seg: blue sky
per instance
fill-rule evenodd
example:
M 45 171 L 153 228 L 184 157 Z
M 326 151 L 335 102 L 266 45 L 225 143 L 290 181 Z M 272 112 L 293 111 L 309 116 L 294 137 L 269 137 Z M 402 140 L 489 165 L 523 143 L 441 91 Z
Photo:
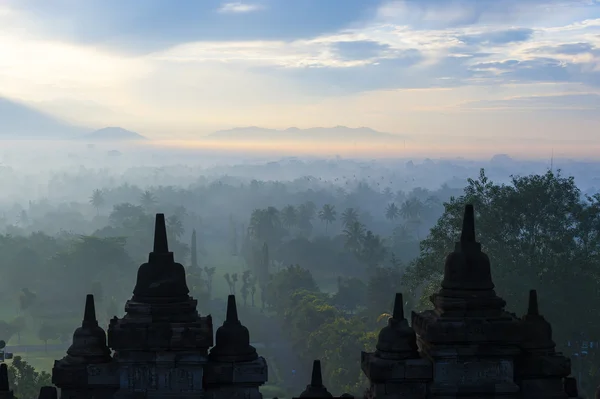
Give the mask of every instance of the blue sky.
M 210 0 L 6 0 L 0 3 L 0 96 L 22 101 L 71 121 L 95 127 L 118 124 L 158 137 L 199 135 L 220 128 L 249 125 L 279 128 L 337 125 L 366 126 L 390 132 L 436 137 L 483 136 L 513 141 L 520 138 L 562 140 L 566 129 L 571 140 L 596 140 L 600 124 L 600 2 L 596 0 L 412 0 L 400 1 L 366 0 L 252 0 L 237 2 Z

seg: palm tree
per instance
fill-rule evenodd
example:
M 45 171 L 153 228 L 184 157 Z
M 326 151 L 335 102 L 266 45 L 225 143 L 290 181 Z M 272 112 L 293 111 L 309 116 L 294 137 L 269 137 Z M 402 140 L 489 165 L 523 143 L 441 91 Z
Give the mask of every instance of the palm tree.
M 305 202 L 307 203 L 301 204 L 298 208 L 298 215 L 300 220 L 309 221 L 309 222 L 313 220 L 316 214 L 317 208 L 314 202 L 310 201 Z
M 296 208 L 292 205 L 286 205 L 281 211 L 281 221 L 283 226 L 289 229 L 298 225 L 298 214 Z
M 393 222 L 396 218 L 397 219 L 400 213 L 400 209 L 392 202 L 387 207 L 385 213 L 385 217 L 389 220 Z
M 328 226 L 329 224 L 335 222 L 337 213 L 335 209 L 335 206 L 330 204 L 324 204 L 322 209 L 319 212 L 319 219 L 324 222 L 325 222 L 326 226 L 326 230 L 325 230 L 327 233 Z
M 362 260 L 366 263 L 369 268 L 373 268 L 377 266 L 383 262 L 385 258 L 387 251 L 383 241 L 380 236 L 374 234 L 370 231 L 367 231 L 363 239 L 363 243 L 362 247 L 361 256 Z
M 354 208 L 348 208 L 344 210 L 345 211 L 341 214 L 342 222 L 342 223 L 345 228 L 352 225 L 353 224 L 358 221 L 359 216 L 358 212 L 359 211 Z
M 404 219 L 408 220 L 418 218 L 420 217 L 424 209 L 423 203 L 418 199 L 413 197 L 403 202 L 400 208 L 400 214 Z
M 99 213 L 99 209 L 105 204 L 105 200 L 103 191 L 98 189 L 95 189 L 92 194 L 89 201 L 92 206 L 96 209 L 97 213 L 98 215 Z
M 167 217 L 166 223 L 169 234 L 174 236 L 175 238 L 179 238 L 184 234 L 185 230 L 183 226 L 183 224 L 181 220 L 178 216 L 174 215 Z
M 156 203 L 156 199 L 153 193 L 148 190 L 145 190 L 142 194 L 140 198 L 140 202 L 143 207 L 147 210 L 153 207 Z
M 298 213 L 298 226 L 304 234 L 308 234 L 312 230 L 313 226 L 311 222 L 314 218 L 316 214 L 316 205 L 311 201 L 307 201 L 307 202 L 298 206 L 297 215 Z
M 365 226 L 355 220 L 352 224 L 346 226 L 343 233 L 345 237 L 345 247 L 356 254 L 360 253 L 364 239 L 365 235 Z
M 400 209 L 400 213 L 405 220 L 410 224 L 414 226 L 414 229 L 418 236 L 418 229 L 421 222 L 421 216 L 425 207 L 421 201 L 417 198 L 413 197 L 405 201 L 402 205 Z
M 280 233 L 281 223 L 279 211 L 274 207 L 269 207 L 265 209 L 256 209 L 252 212 L 248 229 L 248 231 L 252 237 L 261 242 L 271 242 Z

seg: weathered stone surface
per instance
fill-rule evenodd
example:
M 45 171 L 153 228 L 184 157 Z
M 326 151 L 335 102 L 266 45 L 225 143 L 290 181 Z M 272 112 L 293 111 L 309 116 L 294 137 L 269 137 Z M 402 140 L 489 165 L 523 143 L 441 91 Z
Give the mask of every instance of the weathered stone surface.
M 535 290 L 530 290 L 527 314 L 522 317 L 520 325 L 523 339 L 521 345 L 523 352 L 516 360 L 516 378 L 522 389 L 522 397 L 534 397 L 556 399 L 569 397 L 569 385 L 577 385 L 565 380 L 571 374 L 571 367 L 570 360 L 555 350 L 555 344 L 552 338 L 552 329 L 550 325 L 539 313 L 538 298 Z
M 205 382 L 208 386 L 213 385 L 221 385 L 245 383 L 262 385 L 268 380 L 268 369 L 266 360 L 261 356 L 258 359 L 248 362 L 225 363 L 211 362 L 207 364 L 205 371 Z
M 210 351 L 210 359 L 216 362 L 246 362 L 254 360 L 258 357 L 256 350 L 250 343 L 249 332 L 247 328 L 242 324 L 238 318 L 236 301 L 234 295 L 228 295 L 226 318 L 222 326 L 217 329 L 216 336 L 215 345 Z
M 435 309 L 412 314 L 412 327 L 417 336 L 418 359 L 393 359 L 392 354 L 362 353 L 361 366 L 371 385 L 366 395 L 367 398 L 467 398 L 471 399 L 510 398 L 562 399 L 566 397 L 563 382 L 570 372 L 570 363 L 566 358 L 555 352 L 549 324 L 538 314 L 536 296 L 530 294 L 530 312 L 522 319 L 504 310 L 505 301 L 496 295 L 491 275 L 490 261 L 475 238 L 473 206 L 466 205 L 460 242 L 456 243 L 454 252 L 448 255 L 444 270 L 444 278 L 438 293 L 430 297 Z M 381 347 L 408 348 L 405 342 L 387 343 Z M 405 339 L 413 334 L 404 330 L 402 334 L 395 334 L 396 339 Z M 394 337 L 389 332 L 379 336 Z
M 525 354 L 517 359 L 516 367 L 518 375 L 523 379 L 541 377 L 549 378 L 553 377 L 561 379 L 571 374 L 571 363 L 569 359 L 559 353 L 553 355 L 537 356 L 533 356 Z
M 108 338 L 108 345 L 115 350 L 126 348 L 130 350 L 159 350 L 163 349 L 187 351 L 192 350 L 206 354 L 213 343 L 212 334 L 212 317 L 199 317 L 194 322 L 186 323 L 154 323 L 150 320 L 121 321 L 113 319 L 109 327 Z
M 426 359 L 407 359 L 403 361 L 397 361 L 379 358 L 373 353 L 362 352 L 362 368 L 364 373 L 372 382 L 385 381 L 420 380 L 431 380 L 433 375 L 432 365 L 430 361 Z
M 106 344 L 106 336 L 104 331 L 98 324 L 96 317 L 94 300 L 93 295 L 87 295 L 83 321 L 81 327 L 77 328 L 73 335 L 73 341 L 67 352 L 67 356 L 60 360 L 55 362 L 52 372 L 52 382 L 61 389 L 61 398 L 110 398 L 119 387 L 118 372 L 110 351 Z
M 104 331 L 98 327 L 93 312 L 93 303 L 88 300 L 84 322 L 74 335 L 74 343 L 63 360 L 57 361 L 53 370 L 53 380 L 62 390 L 62 397 L 70 399 L 92 399 L 169 398 L 189 399 L 201 397 L 205 394 L 204 387 L 204 371 L 209 361 L 208 350 L 213 344 L 212 317 L 200 317 L 196 309 L 197 301 L 189 297 L 182 266 L 174 262 L 173 253 L 168 251 L 164 215 L 158 214 L 156 224 L 154 250 L 149 257 L 149 261 L 140 267 L 134 295 L 125 305 L 126 316 L 122 318 L 114 317 L 110 322 L 108 332 L 108 344 L 115 352 L 114 359 L 111 358 Z M 253 391 L 248 385 L 258 386 L 267 380 L 266 361 L 262 358 L 251 367 L 232 367 L 225 381 L 229 385 L 228 396 L 233 392 L 259 394 L 257 388 Z M 256 376 L 256 369 L 262 372 L 260 378 Z M 235 386 L 238 380 L 244 386 Z
M 538 312 L 537 295 L 532 290 L 528 313 L 522 318 L 504 310 L 505 301 L 496 295 L 491 275 L 490 261 L 475 238 L 473 206 L 466 206 L 461 240 L 446 260 L 441 290 L 430 298 L 435 310 L 412 314 L 410 326 L 404 315 L 401 294 L 396 295 L 393 315 L 380 333 L 375 353 L 361 353 L 361 368 L 371 382 L 364 399 L 450 399 L 467 398 L 471 399 L 510 398 L 561 399 L 577 396 L 576 381 L 570 376 L 570 360 L 555 351 L 551 327 Z M 125 305 L 126 317 L 111 319 L 108 331 L 108 345 L 116 352 L 112 359 L 103 332 L 87 307 L 83 325 L 74 336 L 74 343 L 65 358 L 55 363 L 52 380 L 62 387 L 62 399 L 197 399 L 263 399 L 258 387 L 268 380 L 267 362 L 249 344 L 249 331 L 238 321 L 234 298 L 228 298 L 228 316 L 218 335 L 216 346 L 208 353 L 213 344 L 212 317 L 200 317 L 196 309 L 197 302 L 189 296 L 182 265 L 175 263 L 173 255 L 168 249 L 163 215 L 157 215 L 154 250 L 149 256 L 149 261 L 140 267 L 134 295 Z M 323 384 L 319 361 L 314 362 L 312 380 L 300 398 L 335 398 Z M 6 365 L 0 365 L 0 398 L 12 398 L 6 375 Z M 344 394 L 338 398 L 352 397 Z
M 434 370 L 434 383 L 439 384 L 454 384 L 464 386 L 484 384 L 496 384 L 513 383 L 514 371 L 512 360 L 507 359 L 494 361 L 478 360 L 479 359 L 468 360 L 452 359 L 447 361 L 439 360 L 435 363 Z

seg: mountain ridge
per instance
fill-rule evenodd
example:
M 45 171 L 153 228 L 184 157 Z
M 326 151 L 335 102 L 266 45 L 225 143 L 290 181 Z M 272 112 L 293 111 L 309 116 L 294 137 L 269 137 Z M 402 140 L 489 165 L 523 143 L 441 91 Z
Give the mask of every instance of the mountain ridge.
M 71 124 L 25 103 L 4 97 L 0 97 L 0 139 L 69 139 L 90 130 L 89 129 Z
M 131 131 L 120 127 L 105 127 L 94 131 L 77 138 L 80 139 L 90 141 L 135 141 L 148 140 L 146 137 L 136 132 Z
M 77 126 L 27 103 L 5 97 L 0 97 L 0 140 L 5 139 L 87 140 L 92 141 L 137 141 L 149 139 L 138 133 L 119 127 L 111 126 L 96 130 L 88 127 Z M 315 141 L 390 141 L 411 139 L 409 136 L 380 132 L 368 127 L 361 127 L 353 128 L 344 126 L 300 128 L 291 126 L 285 129 L 273 129 L 254 126 L 248 126 L 216 131 L 203 138 L 205 139 L 222 140 L 258 141 L 262 140 Z
M 264 128 L 256 126 L 248 126 L 246 127 L 237 127 L 229 129 L 216 131 L 208 135 L 207 138 L 222 140 L 310 140 L 374 140 L 397 140 L 407 139 L 408 136 L 382 132 L 366 127 L 353 128 L 345 126 L 323 127 L 317 127 L 302 129 L 295 127 L 291 127 L 284 129 L 278 129 Z

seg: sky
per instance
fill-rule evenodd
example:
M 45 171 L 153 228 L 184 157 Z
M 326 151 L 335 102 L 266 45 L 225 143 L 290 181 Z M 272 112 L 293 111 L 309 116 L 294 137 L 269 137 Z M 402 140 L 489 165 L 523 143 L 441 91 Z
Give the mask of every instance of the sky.
M 517 147 L 563 142 L 582 150 L 600 142 L 600 0 L 250 0 L 238 2 L 210 0 L 0 0 L 0 97 L 23 102 L 76 124 L 97 128 L 116 125 L 156 138 L 188 139 L 217 130 L 239 126 L 257 126 L 273 128 L 328 126 L 366 126 L 385 132 L 424 137 L 446 143 L 458 143 L 474 137 Z

